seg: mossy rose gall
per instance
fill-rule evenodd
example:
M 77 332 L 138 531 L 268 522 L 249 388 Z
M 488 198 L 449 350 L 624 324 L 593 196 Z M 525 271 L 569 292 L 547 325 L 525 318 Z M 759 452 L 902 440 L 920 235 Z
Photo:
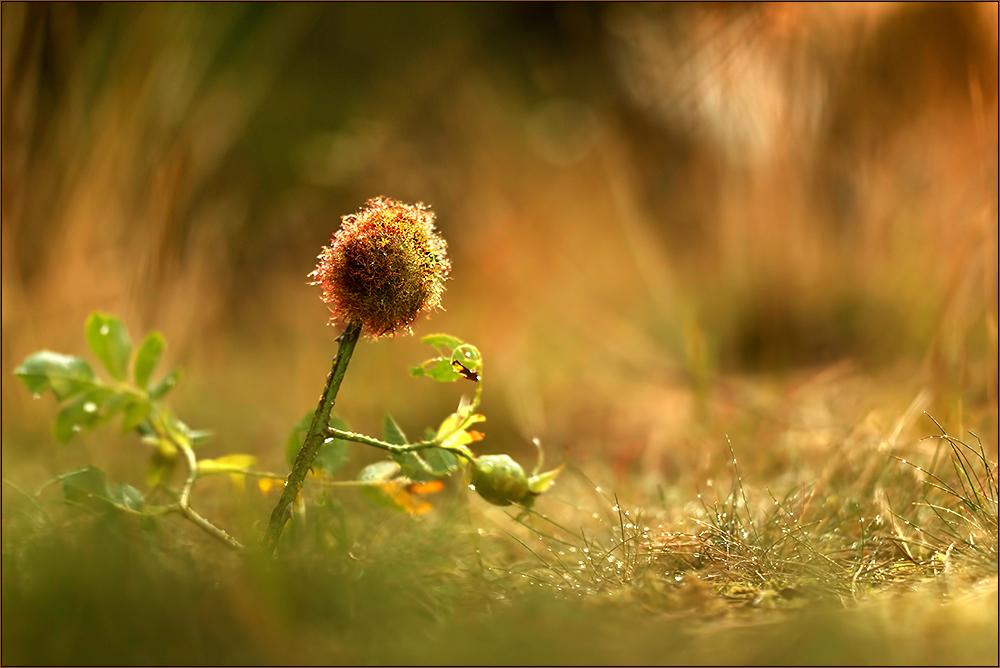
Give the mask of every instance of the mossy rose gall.
M 434 230 L 434 214 L 422 203 L 411 205 L 381 197 L 368 201 L 359 212 L 342 217 L 341 228 L 334 234 L 330 246 L 322 248 L 317 268 L 310 274 L 314 284 L 322 287 L 322 300 L 331 306 L 331 321 L 343 325 L 338 350 L 321 396 L 278 502 L 273 510 L 262 544 L 265 554 L 273 552 L 315 458 L 328 437 L 330 419 L 339 389 L 359 337 L 363 333 L 375 338 L 411 332 L 410 326 L 420 314 L 439 308 L 445 281 L 450 270 L 446 242 Z M 366 442 L 395 447 L 367 438 Z
M 374 338 L 410 332 L 410 326 L 420 314 L 439 308 L 446 278 L 450 270 L 446 241 L 435 232 L 433 213 L 423 204 L 406 204 L 386 198 L 374 198 L 357 213 L 342 217 L 342 225 L 319 257 L 319 264 L 310 276 L 322 288 L 324 301 L 331 306 L 331 322 L 356 323 L 364 333 Z

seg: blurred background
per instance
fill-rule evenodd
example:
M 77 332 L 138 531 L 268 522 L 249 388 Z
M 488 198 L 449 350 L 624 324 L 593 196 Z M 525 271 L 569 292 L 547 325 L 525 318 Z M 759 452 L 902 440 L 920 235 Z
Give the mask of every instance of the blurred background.
M 933 434 L 925 409 L 954 430 L 973 428 L 996 457 L 998 364 L 998 17 L 996 4 L 417 4 L 405 3 L 5 4 L 2 13 L 2 457 L 40 480 L 75 463 L 93 462 L 138 485 L 146 462 L 124 454 L 141 445 L 103 430 L 58 448 L 49 435 L 52 399 L 33 400 L 10 373 L 27 354 L 43 348 L 86 356 L 82 321 L 95 309 L 122 315 L 136 340 L 156 328 L 168 338 L 166 361 L 187 371 L 170 401 L 189 425 L 217 430 L 205 453 L 253 452 L 265 468 L 284 471 L 282 444 L 292 424 L 314 406 L 337 345 L 317 289 L 306 283 L 317 256 L 345 215 L 376 195 L 431 205 L 450 248 L 454 268 L 441 312 L 415 326 L 416 335 L 359 345 L 337 407 L 354 429 L 378 434 L 386 410 L 414 437 L 453 410 L 464 387 L 408 378 L 407 367 L 430 356 L 418 337 L 441 330 L 477 344 L 485 356 L 485 452 L 504 451 L 528 462 L 537 435 L 557 462 L 564 450 L 582 467 L 603 462 L 611 482 L 681 483 L 728 457 L 727 433 L 751 471 L 816 466 L 855 442 L 891 447 L 901 433 Z

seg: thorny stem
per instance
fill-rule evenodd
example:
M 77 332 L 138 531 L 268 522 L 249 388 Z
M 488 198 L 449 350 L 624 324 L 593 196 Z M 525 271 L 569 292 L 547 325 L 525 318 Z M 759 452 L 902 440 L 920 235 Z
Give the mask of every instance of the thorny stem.
M 339 389 L 362 328 L 357 324 L 351 321 L 339 338 L 339 348 L 306 437 L 286 481 L 282 494 L 272 513 L 261 547 L 264 554 L 272 555 L 290 514 L 291 506 L 300 492 L 309 469 L 319 449 L 324 442 L 329 420 Z
M 376 487 L 383 484 L 377 481 L 349 480 L 325 480 L 312 478 L 308 479 L 309 485 L 316 485 L 328 487 Z M 287 477 L 275 473 L 248 469 L 233 471 L 232 474 L 244 475 L 250 477 L 279 480 L 283 480 Z
M 361 443 L 394 453 L 404 453 L 418 451 L 433 448 L 439 448 L 450 452 L 465 459 L 470 460 L 468 453 L 461 448 L 452 446 L 443 445 L 437 440 L 426 441 L 405 445 L 393 444 L 360 434 L 329 427 L 324 431 L 327 436 Z

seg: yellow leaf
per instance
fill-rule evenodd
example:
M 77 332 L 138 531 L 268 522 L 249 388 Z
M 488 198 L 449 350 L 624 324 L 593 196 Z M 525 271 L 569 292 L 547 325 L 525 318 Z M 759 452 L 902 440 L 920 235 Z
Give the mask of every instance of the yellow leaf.
M 241 474 L 232 474 L 229 476 L 235 487 L 242 492 L 245 490 L 245 476 Z
M 266 495 L 269 491 L 274 485 L 274 480 L 267 478 L 260 478 L 258 481 L 258 487 L 262 493 Z
M 226 474 L 243 471 L 250 468 L 256 464 L 257 460 L 254 456 L 242 454 L 234 454 L 225 456 L 215 459 L 206 459 L 198 461 L 198 470 L 200 475 L 207 475 Z
M 427 494 L 439 492 L 444 486 L 442 482 L 438 480 L 420 483 L 409 482 L 405 477 L 380 483 L 376 486 L 387 494 L 395 504 L 410 514 L 422 514 L 431 510 L 433 506 L 419 497 Z
M 401 480 L 393 480 L 377 485 L 381 489 L 389 495 L 394 503 L 395 503 L 407 512 L 413 514 L 421 514 L 431 510 L 432 506 L 428 503 L 420 500 L 408 491 L 406 482 Z
M 407 486 L 407 491 L 412 494 L 419 495 L 424 495 L 439 492 L 444 488 L 444 484 L 439 480 L 433 480 L 425 482 L 416 482 L 412 483 Z
M 532 493 L 537 495 L 542 493 L 548 489 L 553 483 L 555 479 L 562 471 L 566 465 L 565 462 L 555 469 L 532 476 L 528 481 L 528 485 L 529 489 Z

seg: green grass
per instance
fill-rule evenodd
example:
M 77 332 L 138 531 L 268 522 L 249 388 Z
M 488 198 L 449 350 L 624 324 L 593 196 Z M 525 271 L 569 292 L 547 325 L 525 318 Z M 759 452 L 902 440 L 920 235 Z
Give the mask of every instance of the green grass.
M 437 501 L 436 511 L 415 519 L 366 505 L 360 497 L 314 495 L 305 518 L 291 528 L 274 562 L 229 552 L 175 517 L 156 522 L 69 506 L 44 494 L 37 499 L 5 485 L 3 512 L 3 663 L 8 664 L 690 664 L 958 664 L 994 662 L 997 654 L 997 472 L 978 445 L 942 437 L 934 470 L 873 451 L 860 472 L 847 456 L 836 455 L 818 478 L 771 489 L 744 480 L 734 462 L 697 498 L 671 503 L 669 490 L 641 507 L 628 507 L 573 468 L 530 514 L 489 507 L 457 488 Z M 267 499 L 255 499 L 252 489 L 236 503 L 250 516 Z

